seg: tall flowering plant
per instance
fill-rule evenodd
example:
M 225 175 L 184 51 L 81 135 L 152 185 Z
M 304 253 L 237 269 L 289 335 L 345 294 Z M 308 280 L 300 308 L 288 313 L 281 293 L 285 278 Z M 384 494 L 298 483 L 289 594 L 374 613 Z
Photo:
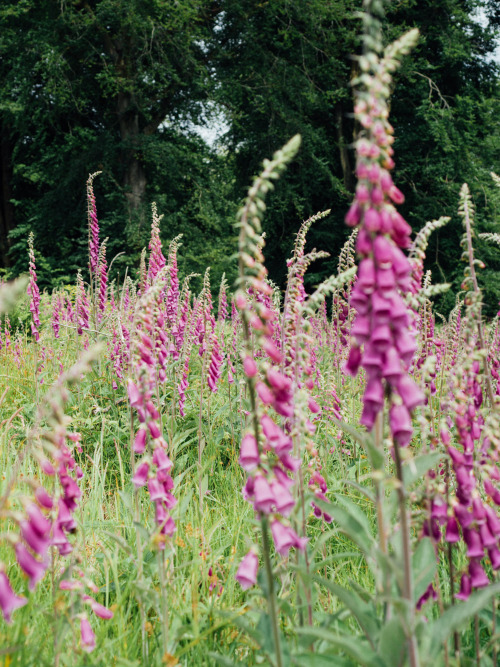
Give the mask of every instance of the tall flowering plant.
M 34 248 L 34 237 L 33 232 L 30 232 L 28 239 L 29 259 L 29 282 L 27 292 L 30 297 L 30 310 L 32 317 L 31 330 L 36 343 L 39 339 L 39 333 L 40 321 L 39 317 L 40 313 L 40 295 L 37 283 L 37 279 L 35 259 Z
M 83 373 L 87 372 L 99 353 L 97 347 L 82 356 L 80 360 L 61 377 L 42 399 L 38 408 L 35 424 L 28 434 L 26 447 L 20 452 L 12 469 L 0 500 L 0 519 L 11 524 L 11 531 L 1 536 L 13 549 L 18 566 L 27 578 L 29 591 L 34 591 L 51 567 L 53 578 L 56 570 L 56 553 L 63 559 L 73 553 L 75 545 L 69 538 L 76 532 L 77 524 L 75 516 L 82 493 L 79 483 L 84 474 L 75 457 L 75 450 L 82 452 L 80 434 L 68 429 L 71 419 L 64 413 L 69 397 L 68 387 L 80 381 Z M 0 609 L 6 622 L 10 623 L 15 610 L 27 604 L 28 600 L 14 592 L 4 563 L 0 563 Z M 60 590 L 82 590 L 81 604 L 90 604 L 95 614 L 103 618 L 111 618 L 113 613 L 84 593 L 83 582 L 69 581 L 65 572 L 60 582 Z M 95 638 L 85 613 L 81 613 L 82 644 L 83 650 L 91 651 L 95 646 Z M 28 458 L 32 459 L 38 466 L 37 474 L 30 476 L 21 475 L 22 464 Z M 16 493 L 20 484 L 25 486 L 23 494 Z M 85 578 L 82 570 L 80 578 Z M 94 585 L 94 593 L 99 592 Z
M 410 244 L 411 228 L 395 207 L 404 201 L 404 196 L 394 183 L 391 174 L 394 165 L 393 154 L 394 131 L 389 121 L 389 99 L 392 76 L 403 56 L 408 53 L 417 41 L 418 31 L 413 29 L 383 50 L 380 16 L 384 5 L 376 0 L 365 0 L 364 29 L 365 52 L 359 59 L 361 74 L 354 82 L 357 88 L 354 112 L 361 129 L 356 145 L 356 172 L 358 179 L 355 199 L 346 216 L 346 224 L 359 229 L 356 246 L 359 262 L 356 280 L 349 300 L 356 313 L 351 332 L 354 340 L 346 366 L 348 372 L 355 376 L 361 366 L 366 375 L 361 422 L 369 431 L 374 430 L 378 448 L 382 448 L 383 425 L 380 420 L 387 399 L 389 410 L 389 427 L 394 445 L 393 450 L 399 482 L 399 498 L 404 575 L 403 594 L 410 606 L 405 622 L 410 664 L 415 667 L 419 664 L 413 607 L 413 584 L 409 521 L 407 512 L 400 449 L 410 443 L 413 434 L 411 412 L 424 401 L 424 395 L 407 372 L 417 347 L 410 314 L 402 295 L 411 289 L 411 265 L 403 252 Z M 379 522 L 380 538 L 384 542 L 384 526 Z M 377 420 L 380 427 L 374 429 Z
M 103 172 L 99 171 L 89 175 L 87 182 L 87 196 L 88 218 L 88 240 L 89 262 L 89 268 L 92 284 L 92 278 L 96 278 L 98 274 L 99 258 L 100 245 L 99 236 L 99 224 L 97 215 L 96 200 L 93 187 L 94 178 Z
M 355 248 L 360 258 L 356 281 L 349 301 L 357 312 L 351 331 L 354 341 L 346 367 L 351 374 L 356 375 L 360 366 L 365 370 L 367 380 L 363 398 L 362 422 L 370 431 L 384 406 L 384 397 L 388 395 L 390 406 L 390 428 L 394 441 L 400 446 L 407 446 L 412 437 L 411 412 L 424 401 L 424 396 L 408 374 L 408 368 L 417 347 L 408 309 L 401 293 L 411 288 L 411 265 L 402 250 L 410 245 L 411 228 L 397 211 L 395 205 L 404 202 L 404 196 L 393 182 L 390 172 L 394 166 L 393 153 L 393 129 L 388 120 L 388 99 L 391 75 L 403 55 L 409 52 L 417 38 L 417 31 L 412 31 L 394 43 L 380 58 L 373 51 L 360 59 L 362 74 L 355 107 L 355 116 L 363 129 L 356 143 L 358 183 L 355 200 L 346 217 L 347 225 L 360 227 Z
M 164 290 L 164 269 L 156 277 L 153 284 L 140 299 L 137 305 L 136 324 L 131 343 L 131 358 L 130 371 L 133 376 L 128 379 L 127 388 L 130 405 L 136 412 L 140 426 L 135 435 L 132 452 L 141 457 L 134 467 L 133 483 L 136 488 L 147 486 L 150 498 L 155 503 L 155 516 L 158 532 L 155 538 L 157 548 L 164 551 L 166 538 L 172 535 L 175 529 L 175 524 L 169 512 L 175 506 L 176 500 L 172 494 L 173 482 L 170 472 L 172 465 L 167 452 L 168 446 L 162 432 L 161 416 L 154 402 L 157 387 L 161 380 L 159 376 L 162 369 L 155 352 L 155 341 L 161 331 L 159 301 L 159 293 Z
M 300 137 L 296 136 L 269 160 L 264 161 L 264 171 L 254 181 L 244 206 L 239 213 L 239 273 L 235 303 L 240 312 L 244 333 L 243 367 L 247 382 L 251 408 L 249 429 L 243 436 L 240 452 L 240 464 L 249 475 L 243 493 L 252 504 L 260 520 L 267 585 L 267 595 L 277 666 L 281 667 L 283 663 L 280 635 L 275 599 L 273 571 L 270 551 L 269 526 L 277 552 L 285 556 L 293 546 L 303 550 L 307 541 L 298 535 L 288 519 L 296 503 L 290 491 L 294 481 L 289 475 L 298 471 L 301 462 L 292 455 L 293 443 L 289 433 L 277 423 L 279 418 L 290 419 L 294 411 L 291 380 L 278 369 L 284 358 L 273 339 L 272 311 L 265 303 L 264 297 L 271 295 L 272 289 L 266 281 L 266 271 L 261 250 L 261 217 L 265 208 L 264 197 L 296 152 L 300 144 Z M 244 589 L 255 584 L 258 566 L 257 548 L 253 547 L 240 564 L 236 577 Z M 264 353 L 257 364 L 253 349 Z

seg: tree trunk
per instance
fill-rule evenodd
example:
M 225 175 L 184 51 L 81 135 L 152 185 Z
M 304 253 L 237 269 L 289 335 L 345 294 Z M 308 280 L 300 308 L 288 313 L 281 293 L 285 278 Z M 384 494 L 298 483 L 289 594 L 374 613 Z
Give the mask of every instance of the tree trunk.
M 3 132 L 4 137 L 0 143 L 0 176 L 1 180 L 0 185 L 0 263 L 2 268 L 7 268 L 11 266 L 11 260 L 9 256 L 10 245 L 9 233 L 14 227 L 14 208 L 11 202 L 12 195 L 11 188 L 12 166 L 11 160 L 12 154 L 12 147 L 9 141 L 5 136 L 6 132 Z
M 337 137 L 340 157 L 340 161 L 343 175 L 344 186 L 348 192 L 352 192 L 354 188 L 354 179 L 348 147 L 344 134 L 344 111 L 341 103 L 340 102 L 335 105 L 335 113 Z
M 124 144 L 123 157 L 125 168 L 123 179 L 129 222 L 137 221 L 140 230 L 144 220 L 144 211 L 142 206 L 146 190 L 147 180 L 146 174 L 139 155 L 140 147 L 140 140 L 139 118 L 137 110 L 131 109 L 131 96 L 127 93 L 119 93 L 117 100 L 117 110 L 121 140 Z

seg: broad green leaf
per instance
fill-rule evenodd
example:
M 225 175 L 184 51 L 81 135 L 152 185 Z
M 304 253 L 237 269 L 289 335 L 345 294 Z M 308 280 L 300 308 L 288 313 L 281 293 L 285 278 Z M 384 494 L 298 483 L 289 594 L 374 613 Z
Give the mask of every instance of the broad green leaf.
M 316 582 L 324 586 L 340 600 L 351 613 L 357 621 L 365 634 L 371 641 L 374 645 L 376 636 L 379 630 L 379 625 L 375 608 L 370 604 L 364 601 L 359 594 L 351 590 L 348 590 L 332 582 L 317 575 L 313 577 Z
M 465 624 L 471 620 L 474 615 L 479 613 L 485 606 L 490 604 L 491 600 L 500 593 L 500 583 L 496 583 L 472 594 L 467 601 L 453 606 L 443 613 L 443 615 L 431 624 L 430 622 L 426 633 L 428 640 L 428 653 L 430 658 L 437 656 L 443 644 L 452 633 L 459 629 Z
M 375 470 L 379 470 L 383 468 L 384 458 L 383 452 L 376 447 L 372 437 L 368 434 L 359 431 L 352 426 L 344 422 L 333 420 L 343 431 L 351 436 L 355 440 L 362 445 L 365 450 L 370 463 Z
M 414 599 L 416 603 L 426 590 L 434 578 L 437 566 L 436 554 L 433 546 L 432 541 L 428 536 L 419 541 L 412 558 L 412 565 L 414 581 Z
M 350 497 L 343 495 L 337 495 L 335 499 L 337 504 L 342 506 L 347 511 L 362 525 L 367 535 L 373 540 L 372 529 L 372 524 L 366 513 L 363 510 L 359 503 L 354 502 Z M 371 503 L 367 506 L 371 509 Z
M 312 639 L 318 639 L 323 641 L 354 659 L 360 665 L 367 667 L 386 667 L 380 657 L 376 654 L 374 650 L 368 646 L 364 639 L 358 638 L 356 640 L 351 636 L 342 636 L 329 629 L 318 627 L 304 627 L 302 628 L 297 628 L 297 632 Z
M 399 618 L 393 618 L 385 623 L 381 631 L 378 652 L 387 667 L 403 664 L 403 658 L 406 648 L 406 638 L 405 633 Z
M 310 653 L 302 653 L 292 657 L 292 664 L 301 667 L 352 667 L 352 661 L 341 658 L 337 655 L 313 653 L 309 652 Z
M 418 479 L 422 479 L 429 470 L 435 468 L 438 463 L 443 456 L 443 454 L 439 452 L 433 452 L 428 454 L 424 454 L 404 462 L 403 465 L 403 477 L 405 485 L 408 488 L 412 486 Z
M 346 480 L 347 485 L 354 488 L 358 491 L 369 500 L 374 503 L 376 502 L 375 494 L 372 490 L 354 481 L 350 480 Z
M 330 514 L 341 529 L 354 543 L 358 545 L 365 555 L 370 555 L 372 551 L 374 543 L 374 539 L 371 533 L 371 527 L 368 519 L 361 509 L 349 500 L 344 498 L 341 502 L 343 506 L 326 504 L 318 500 L 318 505 L 323 508 Z

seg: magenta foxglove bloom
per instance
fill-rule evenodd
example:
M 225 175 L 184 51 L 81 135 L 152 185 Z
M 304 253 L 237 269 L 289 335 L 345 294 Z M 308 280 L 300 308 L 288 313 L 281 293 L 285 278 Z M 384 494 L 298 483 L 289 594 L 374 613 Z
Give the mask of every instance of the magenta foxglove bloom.
M 35 492 L 36 499 L 40 505 L 45 508 L 51 510 L 54 504 L 53 500 L 49 493 L 42 487 L 38 487 Z
M 169 472 L 173 466 L 173 463 L 167 455 L 164 449 L 160 446 L 155 448 L 153 455 L 153 462 L 157 467 L 159 471 L 164 471 Z
M 99 603 L 93 598 L 90 596 L 86 595 L 82 597 L 91 607 L 93 612 L 99 617 L 106 620 L 113 618 L 113 612 L 105 607 L 105 606 Z
M 144 486 L 148 480 L 149 466 L 149 462 L 142 462 L 137 468 L 134 475 L 132 480 L 135 487 L 138 488 Z
M 463 600 L 467 600 L 470 595 L 472 590 L 471 579 L 467 574 L 463 574 L 461 578 L 461 582 L 460 591 L 454 596 L 458 599 Z
M 275 480 L 271 482 L 271 488 L 274 498 L 276 508 L 279 513 L 286 517 L 288 517 L 295 505 L 295 500 L 286 486 Z
M 389 420 L 391 431 L 395 440 L 400 446 L 404 447 L 408 445 L 411 439 L 413 430 L 411 423 L 411 417 L 409 412 L 405 405 L 393 405 L 390 410 L 389 416 Z
M 34 590 L 37 584 L 44 576 L 46 569 L 46 564 L 35 559 L 25 546 L 18 542 L 15 546 L 16 557 L 19 565 L 25 572 L 29 579 L 29 589 Z
M 266 514 L 270 513 L 274 504 L 274 496 L 270 486 L 266 478 L 261 475 L 256 475 L 254 482 L 254 506 L 255 510 Z
M 239 462 L 242 468 L 247 471 L 250 471 L 254 469 L 258 466 L 260 459 L 257 443 L 254 435 L 247 433 L 243 438 L 241 444 Z
M 295 547 L 303 551 L 307 543 L 307 538 L 300 538 L 290 526 L 286 526 L 276 519 L 271 523 L 271 531 L 276 549 L 280 555 L 284 556 L 288 555 L 290 548 Z
M 243 368 L 245 375 L 249 378 L 255 377 L 257 374 L 257 366 L 255 360 L 251 356 L 247 355 L 243 361 Z
M 235 578 L 240 584 L 243 590 L 247 590 L 256 583 L 258 567 L 258 558 L 254 551 L 250 551 L 242 560 L 238 568 Z
M 96 642 L 95 635 L 89 622 L 86 617 L 82 617 L 80 622 L 81 640 L 81 646 L 83 651 L 90 653 L 94 650 L 96 646 Z
M 472 559 L 469 564 L 469 572 L 471 584 L 473 588 L 480 588 L 488 586 L 490 582 L 479 560 Z
M 500 550 L 495 546 L 493 546 L 488 549 L 488 555 L 490 559 L 492 566 L 492 567 L 495 571 L 499 569 L 500 569 Z
M 458 522 L 456 520 L 454 516 L 448 518 L 447 522 L 445 538 L 446 542 L 453 543 L 457 543 L 460 539 L 460 535 L 458 526 Z
M 99 288 L 98 298 L 99 316 L 99 321 L 101 321 L 106 307 L 107 299 L 107 284 L 108 280 L 106 256 L 106 246 L 103 242 L 99 255 L 99 264 L 98 268 Z
M 10 584 L 10 582 L 7 576 L 4 572 L 0 571 L 0 608 L 7 623 L 10 623 L 12 614 L 15 610 L 25 605 L 27 601 L 25 597 L 16 596 Z
M 390 426 L 395 442 L 403 447 L 408 445 L 412 437 L 411 412 L 424 401 L 424 396 L 408 374 L 408 368 L 416 348 L 415 338 L 410 329 L 410 316 L 401 295 L 409 290 L 411 266 L 401 249 L 408 246 L 411 229 L 393 205 L 404 202 L 404 196 L 394 184 L 390 172 L 394 166 L 393 155 L 393 129 L 388 120 L 387 103 L 380 91 L 383 67 L 380 63 L 365 75 L 365 89 L 359 92 L 355 108 L 355 115 L 363 130 L 356 144 L 358 184 L 354 201 L 346 217 L 346 224 L 359 227 L 356 248 L 360 260 L 356 280 L 350 296 L 350 304 L 358 312 L 351 331 L 354 340 L 345 369 L 352 375 L 356 375 L 360 366 L 366 370 L 367 382 L 363 400 L 364 406 L 361 422 L 371 431 L 384 403 L 384 396 L 388 394 L 392 404 Z M 388 69 L 384 74 L 389 77 Z
M 99 226 L 98 222 L 95 197 L 93 187 L 93 181 L 95 177 L 99 172 L 89 175 L 87 182 L 87 192 L 89 239 L 89 263 L 92 274 L 95 274 L 98 266 L 99 249 Z
M 46 556 L 48 548 L 50 544 L 50 540 L 48 536 L 41 536 L 32 526 L 31 522 L 25 520 L 20 523 L 21 533 L 23 538 L 33 551 L 43 558 Z
M 147 434 L 147 432 L 144 428 L 140 428 L 137 432 L 134 441 L 133 448 L 134 452 L 138 454 L 142 454 L 145 450 Z
M 222 367 L 223 357 L 220 351 L 218 339 L 215 333 L 212 337 L 212 346 L 211 357 L 208 371 L 207 380 L 210 390 L 215 393 L 217 390 L 217 384 L 220 378 L 222 371 Z

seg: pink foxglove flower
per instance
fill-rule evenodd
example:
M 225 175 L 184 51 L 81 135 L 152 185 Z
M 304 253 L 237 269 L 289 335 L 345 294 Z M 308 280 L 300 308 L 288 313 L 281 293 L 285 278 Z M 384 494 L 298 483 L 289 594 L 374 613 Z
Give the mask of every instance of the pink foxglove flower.
M 390 426 L 395 442 L 404 447 L 411 441 L 412 429 L 409 413 L 424 401 L 424 397 L 408 374 L 408 369 L 416 348 L 410 317 L 402 296 L 410 287 L 411 265 L 401 249 L 408 247 L 411 228 L 394 207 L 405 199 L 393 182 L 390 173 L 395 163 L 392 158 L 393 129 L 388 120 L 387 101 L 381 92 L 387 85 L 381 82 L 390 76 L 392 62 L 388 56 L 371 69 L 369 63 L 363 75 L 365 89 L 359 92 L 355 108 L 355 115 L 363 129 L 356 144 L 358 184 L 354 203 L 346 217 L 347 225 L 359 227 L 356 245 L 359 261 L 357 279 L 351 293 L 350 302 L 357 314 L 351 332 L 355 340 L 346 367 L 347 372 L 355 375 L 360 365 L 365 369 L 367 380 L 363 401 L 362 423 L 371 430 L 378 414 L 383 408 L 385 394 L 389 395 L 392 408 Z
M 96 642 L 95 635 L 89 622 L 86 616 L 83 616 L 80 621 L 81 641 L 81 646 L 84 652 L 90 653 L 94 650 L 96 646 Z
M 246 590 L 250 588 L 256 583 L 258 567 L 258 558 L 255 552 L 252 550 L 242 559 L 235 577 L 240 584 L 243 590 Z
M 101 322 L 107 303 L 107 283 L 108 281 L 106 255 L 106 241 L 104 241 L 99 251 L 98 276 L 98 318 Z
M 90 324 L 90 307 L 82 277 L 80 271 L 77 273 L 77 284 L 76 307 L 77 331 L 79 335 L 83 334 L 84 329 L 89 329 Z
M 151 236 L 149 244 L 150 255 L 147 276 L 148 284 L 152 284 L 155 278 L 158 274 L 166 265 L 166 261 L 162 251 L 162 245 L 160 237 L 160 224 L 162 216 L 158 216 L 156 204 L 152 203 L 152 211 L 153 217 L 151 229 Z
M 10 623 L 13 612 L 17 609 L 25 605 L 27 602 L 26 598 L 15 595 L 7 575 L 2 571 L 0 571 L 0 608 L 6 622 Z

